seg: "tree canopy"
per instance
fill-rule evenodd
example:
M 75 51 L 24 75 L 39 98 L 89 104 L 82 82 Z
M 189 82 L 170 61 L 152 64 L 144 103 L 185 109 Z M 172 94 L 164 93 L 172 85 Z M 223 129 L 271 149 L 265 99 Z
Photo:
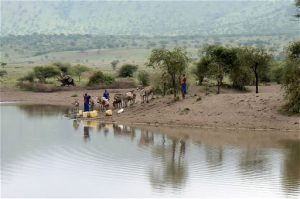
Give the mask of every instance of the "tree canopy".
M 155 68 L 159 68 L 162 72 L 162 74 L 166 74 L 169 76 L 171 83 L 174 95 L 174 97 L 176 97 L 181 75 L 184 74 L 188 66 L 189 60 L 187 52 L 184 48 L 174 48 L 173 50 L 165 49 L 153 49 L 149 58 L 148 66 L 151 67 Z

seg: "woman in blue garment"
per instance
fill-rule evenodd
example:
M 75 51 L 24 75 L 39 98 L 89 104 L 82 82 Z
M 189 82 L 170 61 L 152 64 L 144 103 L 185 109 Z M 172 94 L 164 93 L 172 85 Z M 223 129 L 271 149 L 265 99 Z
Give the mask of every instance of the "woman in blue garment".
M 87 93 L 85 93 L 84 97 L 83 95 L 84 99 L 84 112 L 88 112 L 89 110 L 89 104 L 91 96 L 87 95 Z
M 181 87 L 182 97 L 184 100 L 186 93 L 187 95 L 187 85 L 186 81 L 187 81 L 185 74 L 183 74 L 183 78 L 181 80 Z

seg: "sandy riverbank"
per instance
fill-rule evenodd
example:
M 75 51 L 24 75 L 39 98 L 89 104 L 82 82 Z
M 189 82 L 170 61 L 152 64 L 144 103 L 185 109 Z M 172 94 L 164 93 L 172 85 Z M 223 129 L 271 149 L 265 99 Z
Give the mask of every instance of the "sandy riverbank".
M 260 129 L 300 131 L 300 119 L 299 115 L 284 115 L 278 112 L 280 108 L 284 103 L 283 92 L 279 86 L 275 85 L 270 86 L 261 86 L 259 95 L 253 92 L 241 93 L 231 90 L 225 90 L 219 95 L 212 94 L 205 96 L 198 86 L 190 89 L 187 99 L 176 102 L 172 102 L 172 96 L 161 97 L 157 97 L 146 104 L 141 104 L 138 98 L 137 103 L 130 107 L 125 109 L 125 113 L 115 115 L 109 120 L 129 124 L 137 124 L 141 123 L 158 126 L 162 124 L 168 126 L 211 127 L 231 129 Z M 80 105 L 84 104 L 81 96 L 86 92 L 94 97 L 101 95 L 104 90 L 73 90 L 48 93 L 38 93 L 2 88 L 0 94 L 0 102 L 12 101 L 16 101 L 24 103 L 39 104 L 65 105 L 70 106 L 76 98 L 80 100 Z M 110 90 L 111 95 L 118 92 L 124 92 L 127 90 L 116 90 Z M 201 96 L 201 100 L 197 101 L 198 96 Z M 75 93 L 79 97 L 72 97 Z

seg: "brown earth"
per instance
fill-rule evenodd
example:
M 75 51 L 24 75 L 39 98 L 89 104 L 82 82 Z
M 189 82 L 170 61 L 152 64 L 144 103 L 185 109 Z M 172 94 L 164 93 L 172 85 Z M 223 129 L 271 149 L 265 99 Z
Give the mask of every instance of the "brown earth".
M 299 115 L 293 115 L 283 114 L 278 112 L 284 103 L 284 95 L 283 91 L 279 85 L 272 85 L 270 86 L 261 86 L 259 94 L 254 93 L 254 88 L 249 86 L 250 92 L 241 93 L 230 89 L 223 89 L 222 93 L 218 95 L 213 94 L 205 95 L 200 87 L 191 87 L 188 95 L 186 99 L 174 102 L 172 96 L 161 97 L 157 96 L 148 103 L 141 104 L 141 101 L 138 97 L 137 103 L 128 108 L 125 108 L 124 112 L 120 114 L 115 113 L 110 120 L 122 123 L 131 124 L 142 124 L 158 126 L 183 126 L 228 129 L 237 129 L 276 130 L 287 131 L 285 130 L 300 132 L 300 119 Z M 79 99 L 81 107 L 83 104 L 83 99 L 82 95 L 86 92 L 93 97 L 100 96 L 104 90 L 71 90 L 49 93 L 37 93 L 13 89 L 1 88 L 0 97 L 0 102 L 17 102 L 37 104 L 65 105 L 70 106 L 75 99 Z M 112 97 L 116 93 L 121 92 L 125 93 L 128 89 L 116 89 L 109 90 Z M 79 97 L 72 97 L 75 93 Z M 197 100 L 201 95 L 201 100 Z

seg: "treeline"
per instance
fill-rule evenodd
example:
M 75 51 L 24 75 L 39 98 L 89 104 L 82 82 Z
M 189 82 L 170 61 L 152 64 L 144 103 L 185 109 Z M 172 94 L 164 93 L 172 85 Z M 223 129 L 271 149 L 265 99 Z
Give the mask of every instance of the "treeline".
M 114 74 L 105 74 L 99 70 L 92 70 L 88 67 L 83 65 L 73 65 L 65 63 L 54 63 L 48 66 L 38 66 L 34 68 L 32 72 L 19 79 L 19 85 L 22 86 L 46 84 L 48 79 L 58 76 L 77 76 L 79 82 L 83 74 L 89 72 L 88 80 L 85 86 L 99 88 L 125 88 L 137 86 L 137 83 L 146 86 L 150 84 L 154 87 L 155 92 L 165 95 L 170 94 L 174 94 L 174 99 L 178 98 L 177 94 L 180 90 L 180 80 L 184 74 L 195 76 L 199 85 L 210 83 L 216 85 L 217 89 L 217 94 L 219 94 L 224 84 L 224 80 L 227 80 L 226 84 L 238 90 L 246 90 L 246 86 L 255 85 L 256 89 L 256 93 L 259 93 L 259 85 L 263 82 L 276 82 L 282 84 L 285 89 L 287 102 L 285 107 L 288 111 L 300 113 L 300 41 L 291 42 L 287 50 L 285 60 L 282 62 L 275 61 L 272 55 L 268 53 L 262 48 L 246 47 L 234 47 L 218 45 L 206 45 L 201 52 L 198 60 L 193 63 L 193 67 L 189 68 L 192 60 L 186 49 L 177 47 L 173 49 L 157 48 L 152 50 L 147 62 L 147 67 L 155 69 L 150 73 L 144 70 L 139 70 L 138 65 L 128 64 L 121 65 L 116 71 L 117 61 L 112 61 L 112 67 L 115 69 Z
M 70 51 L 83 51 L 93 49 L 127 48 L 149 48 L 147 49 L 181 46 L 188 48 L 202 48 L 205 43 L 216 44 L 226 44 L 259 47 L 265 48 L 272 53 L 276 53 L 279 58 L 281 58 L 280 54 L 282 50 L 281 44 L 285 43 L 295 38 L 297 36 L 292 34 L 278 35 L 245 36 L 241 35 L 222 36 L 218 35 L 204 36 L 199 35 L 195 36 L 184 35 L 178 36 L 157 36 L 153 37 L 139 36 L 111 36 L 89 35 L 90 34 L 83 35 L 79 34 L 65 35 L 63 34 L 55 35 L 32 34 L 34 35 L 26 35 L 18 36 L 12 35 L 1 37 L 1 41 L 0 45 L 6 57 L 12 57 L 14 54 L 22 56 L 26 55 L 37 56 L 53 52 Z

